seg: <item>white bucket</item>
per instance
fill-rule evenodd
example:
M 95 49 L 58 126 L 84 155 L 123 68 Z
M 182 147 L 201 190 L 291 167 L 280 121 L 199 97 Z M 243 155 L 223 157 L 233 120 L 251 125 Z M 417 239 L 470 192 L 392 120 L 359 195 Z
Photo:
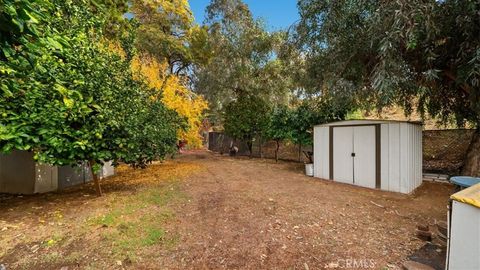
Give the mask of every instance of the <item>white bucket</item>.
M 313 173 L 314 165 L 315 164 L 305 164 L 305 172 L 307 176 L 313 176 L 314 172 Z

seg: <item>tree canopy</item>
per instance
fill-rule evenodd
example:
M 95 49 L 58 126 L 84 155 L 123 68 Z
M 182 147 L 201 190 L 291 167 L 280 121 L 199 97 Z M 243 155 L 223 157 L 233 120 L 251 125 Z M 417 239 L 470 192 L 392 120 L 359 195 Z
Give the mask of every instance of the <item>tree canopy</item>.
M 207 41 L 207 29 L 194 24 L 194 19 L 187 0 L 153 1 L 155 0 L 132 0 L 131 10 L 139 24 L 138 32 L 137 47 L 143 52 L 155 57 L 157 61 L 167 63 L 171 74 L 187 76 L 190 68 L 195 64 L 208 62 L 210 53 Z
M 159 100 L 151 99 L 152 91 L 143 81 L 134 80 L 130 66 L 131 56 L 135 54 L 134 41 L 134 26 L 124 22 L 131 30 L 119 35 L 127 56 L 120 55 L 109 48 L 107 40 L 109 36 L 103 31 L 107 25 L 115 24 L 119 18 L 114 16 L 110 6 L 87 0 L 65 1 L 12 1 L 2 0 L 2 18 L 10 18 L 6 28 L 2 28 L 2 41 L 0 53 L 0 65 L 2 92 L 0 107 L 2 118 L 0 129 L 0 146 L 3 153 L 15 149 L 34 151 L 36 159 L 47 163 L 61 165 L 78 163 L 86 160 L 96 164 L 109 160 L 118 160 L 137 166 L 142 166 L 154 159 L 160 159 L 175 150 L 177 130 L 182 126 L 182 119 Z
M 415 109 L 422 113 L 427 113 L 444 122 L 453 120 L 461 127 L 466 121 L 477 125 L 479 120 L 480 36 L 478 4 L 475 0 L 463 1 L 449 0 L 445 1 L 423 0 L 403 2 L 399 1 L 331 1 L 299 0 L 298 5 L 302 19 L 297 28 L 299 44 L 307 54 L 309 64 L 307 68 L 311 81 L 310 90 L 316 92 L 346 92 L 355 96 L 365 105 L 373 104 L 380 108 L 393 104 L 398 104 L 404 107 L 407 113 Z
M 247 5 L 239 0 L 213 0 L 208 7 L 205 22 L 208 27 L 209 39 L 209 45 L 213 53 L 210 61 L 205 65 L 200 66 L 195 69 L 195 89 L 206 97 L 210 104 L 213 114 L 220 115 L 224 107 L 233 100 L 243 95 L 256 95 L 266 100 L 274 102 L 285 102 L 288 95 L 288 76 L 281 76 L 284 66 L 280 59 L 274 56 L 282 40 L 282 33 L 269 33 L 261 21 L 254 19 Z

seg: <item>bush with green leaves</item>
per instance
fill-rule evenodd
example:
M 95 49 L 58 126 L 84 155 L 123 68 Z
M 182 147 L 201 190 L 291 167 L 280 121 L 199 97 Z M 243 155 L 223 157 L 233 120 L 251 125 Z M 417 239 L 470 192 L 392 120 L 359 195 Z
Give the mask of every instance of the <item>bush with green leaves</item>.
M 299 149 L 298 155 L 300 161 L 301 157 L 302 146 L 313 145 L 313 129 L 315 125 L 336 121 L 344 120 L 348 113 L 354 108 L 352 103 L 343 99 L 340 100 L 332 98 L 324 97 L 322 99 L 316 100 L 305 100 L 292 111 L 290 123 L 292 138 L 292 142 L 298 145 Z
M 275 160 L 278 161 L 278 154 L 281 141 L 288 141 L 293 139 L 293 129 L 291 128 L 293 113 L 291 109 L 284 105 L 280 105 L 273 109 L 270 117 L 269 124 L 267 129 L 266 134 L 267 139 L 272 140 L 276 142 L 275 156 Z
M 157 95 L 142 82 L 133 79 L 130 62 L 131 56 L 135 54 L 133 31 L 120 33 L 126 56 L 121 56 L 108 49 L 104 27 L 110 23 L 112 11 L 95 2 L 86 0 L 66 1 L 54 1 L 42 0 L 30 1 L 22 0 L 18 1 L 0 0 L 2 7 L 0 14 L 1 25 L 0 48 L 0 81 L 2 98 L 0 102 L 0 152 L 8 152 L 14 149 L 33 151 L 37 160 L 54 165 L 71 165 L 87 160 L 95 165 L 110 160 L 121 161 L 140 167 L 155 159 L 160 159 L 175 151 L 177 129 L 185 125 L 176 113 L 166 108 Z
M 268 127 L 271 109 L 268 103 L 258 96 L 246 94 L 248 95 L 242 95 L 237 99 L 226 105 L 224 117 L 224 125 L 225 133 L 233 137 L 233 138 L 242 140 L 246 142 L 251 156 L 253 155 L 252 148 L 254 139 L 264 137 Z

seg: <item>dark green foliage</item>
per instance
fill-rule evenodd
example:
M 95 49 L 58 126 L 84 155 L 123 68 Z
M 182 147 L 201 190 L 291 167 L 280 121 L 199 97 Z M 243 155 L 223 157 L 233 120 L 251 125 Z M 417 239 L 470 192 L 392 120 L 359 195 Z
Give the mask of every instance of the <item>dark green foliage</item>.
M 106 48 L 103 28 L 112 23 L 112 9 L 107 9 L 101 4 L 85 0 L 69 1 L 2 1 L 1 17 L 6 18 L 5 12 L 9 12 L 9 20 L 24 22 L 14 27 L 1 29 L 3 38 L 0 53 L 0 83 L 2 88 L 0 104 L 0 151 L 5 152 L 16 149 L 33 151 L 38 160 L 52 164 L 73 164 L 86 160 L 99 163 L 109 160 L 123 161 L 140 167 L 154 159 L 160 159 L 175 150 L 176 132 L 182 122 L 175 113 L 165 108 L 144 83 L 133 80 L 129 57 L 124 59 Z M 132 33 L 126 32 L 119 36 L 125 37 L 122 44 L 128 55 L 134 54 Z M 22 17 L 26 13 L 36 14 L 35 20 Z
M 276 141 L 281 141 L 290 140 L 292 137 L 292 130 L 291 126 L 293 118 L 292 111 L 288 107 L 283 105 L 280 105 L 275 108 L 271 114 L 269 123 L 268 128 L 266 134 L 267 139 L 270 139 Z
M 248 145 L 251 155 L 252 153 L 252 144 L 254 139 L 258 137 L 263 137 L 268 127 L 271 108 L 262 98 L 252 95 L 241 95 L 238 99 L 229 103 L 225 108 L 224 125 L 225 133 L 236 139 L 244 140 Z
M 292 113 L 292 118 L 290 124 L 292 131 L 292 142 L 299 145 L 313 145 L 313 126 L 317 124 L 315 120 L 315 114 L 311 107 L 307 103 L 303 103 L 295 109 Z
M 115 153 L 118 159 L 135 166 L 143 167 L 152 161 L 164 159 L 167 154 L 175 153 L 177 150 L 176 146 L 177 140 L 177 131 L 181 128 L 186 128 L 186 122 L 179 118 L 176 112 L 165 107 L 163 103 L 156 101 L 141 99 L 144 103 L 139 105 L 142 109 L 136 113 L 128 114 L 124 125 L 129 125 L 128 129 L 123 130 L 131 131 L 124 137 L 122 147 L 119 145 L 114 145 L 115 149 L 121 150 Z M 121 131 L 119 130 L 113 134 L 117 134 Z M 118 141 L 118 136 L 113 139 Z
M 346 103 L 341 103 L 332 99 L 325 98 L 320 100 L 304 100 L 292 113 L 292 118 L 290 121 L 290 125 L 292 129 L 292 141 L 299 145 L 313 145 L 313 126 L 330 122 L 344 120 L 347 114 L 352 110 L 353 106 Z
M 213 115 L 221 114 L 227 104 L 243 95 L 255 95 L 273 103 L 281 103 L 286 101 L 288 88 L 289 76 L 284 76 L 286 71 L 284 63 L 275 57 L 281 38 L 281 33 L 270 33 L 266 30 L 266 26 L 259 20 L 254 19 L 247 5 L 240 0 L 213 0 L 207 8 L 206 23 L 209 28 L 209 37 L 208 41 L 213 52 L 212 59 L 206 64 L 195 68 L 195 87 L 198 92 L 204 95 L 209 102 Z
M 292 113 L 292 119 L 290 120 L 290 124 L 292 137 L 291 139 L 293 143 L 297 144 L 299 148 L 298 158 L 301 160 L 302 150 L 302 146 L 313 145 L 313 130 L 314 126 L 330 122 L 344 120 L 347 114 L 352 111 L 353 107 L 352 104 L 343 100 L 337 100 L 325 97 L 318 100 L 312 99 L 303 101 Z M 312 153 L 308 153 L 307 156 L 311 163 L 312 159 Z
M 453 120 L 461 127 L 466 121 L 476 125 L 480 119 L 480 6 L 476 0 L 459 1 L 455 0 L 438 1 L 432 0 L 397 1 L 382 1 L 364 0 L 334 1 L 300 0 L 298 4 L 302 19 L 297 28 L 301 47 L 307 54 L 309 90 L 314 93 L 343 93 L 356 97 L 356 102 L 367 107 L 374 103 L 379 109 L 392 104 L 402 105 L 408 114 L 415 108 L 422 113 L 427 113 L 443 122 Z
M 278 162 L 278 153 L 280 146 L 280 142 L 290 140 L 292 139 L 293 133 L 291 126 L 292 116 L 292 111 L 286 106 L 280 105 L 275 108 L 271 114 L 269 124 L 266 133 L 266 138 L 272 140 L 276 141 L 275 158 Z

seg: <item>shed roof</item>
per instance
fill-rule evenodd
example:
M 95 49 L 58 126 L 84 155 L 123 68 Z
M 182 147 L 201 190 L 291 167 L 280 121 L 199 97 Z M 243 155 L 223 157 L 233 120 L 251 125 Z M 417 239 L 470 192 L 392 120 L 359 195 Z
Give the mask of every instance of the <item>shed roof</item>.
M 464 203 L 469 204 L 478 208 L 480 208 L 480 184 L 477 184 L 473 186 L 451 195 L 451 199 Z
M 406 123 L 418 125 L 422 125 L 424 124 L 420 121 L 410 121 L 390 120 L 369 119 L 351 119 L 353 120 L 349 120 L 337 121 L 324 124 L 314 125 L 317 126 L 336 126 L 357 125 L 376 124 L 393 123 Z

